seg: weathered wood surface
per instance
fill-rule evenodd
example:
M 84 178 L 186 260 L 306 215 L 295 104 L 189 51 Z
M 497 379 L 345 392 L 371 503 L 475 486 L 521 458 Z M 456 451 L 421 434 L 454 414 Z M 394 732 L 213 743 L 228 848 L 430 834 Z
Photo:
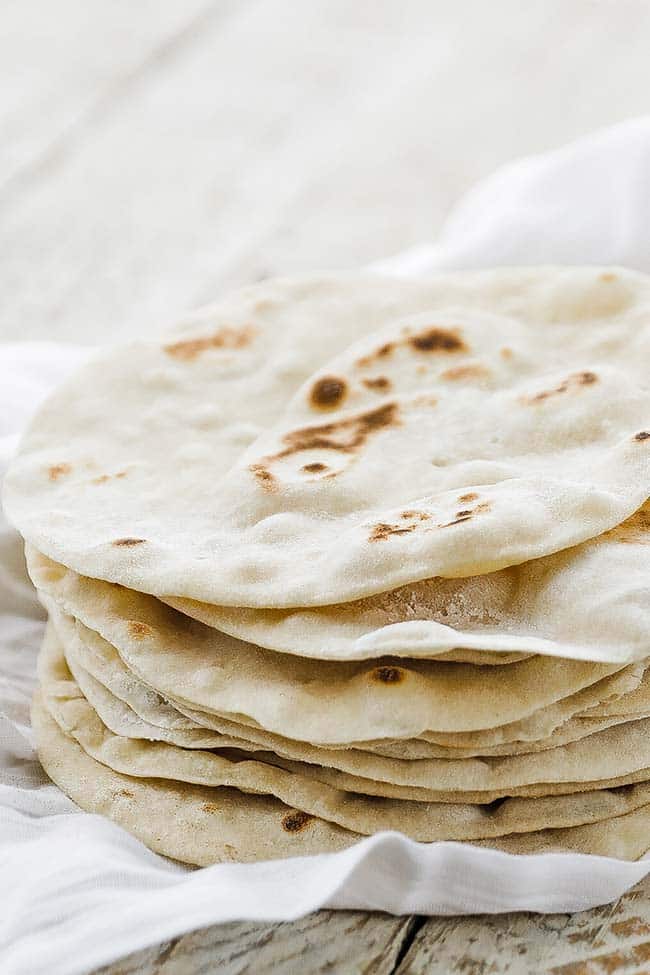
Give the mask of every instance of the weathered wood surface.
M 337 975 L 646 975 L 650 970 L 650 879 L 623 896 L 616 904 L 573 915 L 544 915 L 522 914 L 457 918 L 399 918 L 373 913 L 323 911 L 292 923 L 278 924 L 239 923 L 215 926 L 134 955 L 94 975 L 229 975 Z
M 522 2 L 518 0 L 199 0 L 59 0 L 5 0 L 0 37 L 0 338 L 48 337 L 94 342 L 151 331 L 232 285 L 271 273 L 337 266 L 357 266 L 433 236 L 453 201 L 476 179 L 515 155 L 542 150 L 602 125 L 648 110 L 650 7 L 646 0 Z

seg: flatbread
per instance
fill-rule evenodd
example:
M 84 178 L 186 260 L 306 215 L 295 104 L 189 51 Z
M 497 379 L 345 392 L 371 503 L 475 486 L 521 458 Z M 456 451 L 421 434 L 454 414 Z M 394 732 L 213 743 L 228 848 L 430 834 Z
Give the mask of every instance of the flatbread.
M 64 648 L 69 667 L 83 692 L 107 726 L 117 734 L 166 741 L 185 747 L 217 747 L 214 738 L 206 737 L 210 729 L 239 741 L 236 747 L 247 747 L 242 742 L 253 743 L 254 748 L 274 751 L 283 757 L 320 763 L 322 747 L 276 735 L 254 725 L 238 723 L 216 715 L 171 705 L 127 670 L 116 651 L 104 640 L 92 647 L 74 642 Z M 339 749 L 348 747 L 399 759 L 452 758 L 529 753 L 553 748 L 639 716 L 650 716 L 650 703 L 644 712 L 638 713 L 638 695 L 634 688 L 639 679 L 633 668 L 628 668 L 573 696 L 574 706 L 590 701 L 593 695 L 605 695 L 605 684 L 609 696 L 622 693 L 633 702 L 631 715 L 620 714 L 602 717 L 578 717 L 565 721 L 549 737 L 536 741 L 513 741 L 495 745 L 476 744 L 466 748 L 454 746 L 452 735 L 448 739 L 452 744 L 444 745 L 418 739 L 358 743 L 353 746 L 338 745 Z M 650 697 L 650 676 L 644 676 L 645 697 Z M 465 740 L 461 734 L 456 739 Z
M 366 792 L 366 779 L 374 783 L 371 794 L 388 794 L 406 798 L 423 798 L 422 789 L 432 798 L 445 801 L 450 794 L 463 793 L 466 801 L 486 802 L 503 795 L 527 794 L 542 795 L 558 791 L 579 791 L 592 782 L 624 782 L 626 776 L 634 776 L 650 767 L 650 719 L 643 719 L 614 726 L 583 739 L 547 751 L 495 758 L 406 760 L 389 758 L 363 751 L 319 749 L 317 769 L 304 769 L 323 781 L 338 784 L 349 791 Z M 76 646 L 79 653 L 85 645 L 101 639 L 91 631 L 54 610 L 51 616 L 57 632 L 66 646 Z M 376 783 L 399 787 L 385 792 Z M 293 768 L 291 762 L 278 758 L 284 768 Z
M 62 731 L 47 711 L 38 692 L 32 706 L 32 720 L 39 758 L 47 774 L 81 809 L 110 818 L 155 851 L 179 861 L 202 866 L 220 862 L 247 862 L 338 851 L 349 846 L 362 837 L 324 821 L 308 817 L 268 796 L 247 796 L 235 789 L 217 789 L 155 779 L 139 779 L 119 774 L 89 757 L 77 743 Z
M 107 640 L 118 652 L 128 669 L 167 699 L 239 719 L 243 714 L 271 732 L 304 741 L 345 744 L 383 738 L 412 738 L 428 731 L 475 731 L 520 720 L 616 672 L 617 667 L 537 656 L 509 666 L 507 679 L 503 677 L 503 669 L 420 661 L 396 662 L 387 657 L 378 661 L 337 663 L 306 660 L 263 650 L 243 643 L 181 616 L 155 599 L 111 584 L 87 579 L 51 563 L 45 572 L 32 575 L 59 630 L 66 626 L 65 644 L 76 639 L 101 651 L 101 638 Z M 73 616 L 80 622 L 60 619 L 61 613 Z
M 213 787 L 235 788 L 247 794 L 272 795 L 310 815 L 368 835 L 383 829 L 399 830 L 415 839 L 428 842 L 440 839 L 477 839 L 546 827 L 564 827 L 610 818 L 650 802 L 650 783 L 645 783 L 630 790 L 597 792 L 535 800 L 508 799 L 496 808 L 483 808 L 466 804 L 420 803 L 388 799 L 379 803 L 363 795 L 346 793 L 258 760 L 234 757 L 226 750 L 220 752 L 192 751 L 165 744 L 135 741 L 114 734 L 107 729 L 87 701 L 66 668 L 61 647 L 47 638 L 43 649 L 42 696 L 46 707 L 61 729 L 78 743 L 88 755 L 117 772 L 140 778 L 161 778 Z
M 650 572 L 650 504 L 646 504 L 620 526 L 581 545 L 556 554 L 491 573 L 460 579 L 433 578 L 348 603 L 291 610 L 217 606 L 176 597 L 165 597 L 166 602 L 183 613 L 239 639 L 282 652 L 321 659 L 338 660 L 371 659 L 385 654 L 402 657 L 449 659 L 449 653 L 462 653 L 467 661 L 493 664 L 501 652 L 508 664 L 514 652 L 521 651 L 603 662 L 627 662 L 646 658 L 649 650 L 646 578 Z
M 39 550 L 83 573 L 161 595 L 178 595 L 216 604 L 280 607 L 337 603 L 437 575 L 455 577 L 487 572 L 549 554 L 598 535 L 631 515 L 650 495 L 650 395 L 647 386 L 650 286 L 642 274 L 593 268 L 515 269 L 442 277 L 420 284 L 351 276 L 269 283 L 234 297 L 179 338 L 134 344 L 100 356 L 69 380 L 38 413 L 5 480 L 5 505 L 10 518 Z M 278 420 L 287 398 L 326 358 L 371 332 L 374 336 L 333 361 L 298 392 L 280 427 L 262 437 L 225 478 L 224 473 L 259 430 Z

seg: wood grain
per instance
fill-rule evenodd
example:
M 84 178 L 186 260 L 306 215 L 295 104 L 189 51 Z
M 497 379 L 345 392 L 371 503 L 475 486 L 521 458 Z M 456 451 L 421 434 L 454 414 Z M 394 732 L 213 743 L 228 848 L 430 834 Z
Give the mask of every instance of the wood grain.
M 579 0 L 524 4 L 517 0 L 355 0 L 198 0 L 131 3 L 126 0 L 13 1 L 9 3 L 11 29 L 0 49 L 0 120 L 7 132 L 0 178 L 0 338 L 55 338 L 94 342 L 150 332 L 229 287 L 268 274 L 323 267 L 354 267 L 433 236 L 452 203 L 474 180 L 515 155 L 542 150 L 598 126 L 646 111 L 650 74 L 650 5 L 644 0 L 617 0 L 617 4 Z
M 545 915 L 521 914 L 450 919 L 429 919 L 418 932 L 398 969 L 399 975 L 488 975 L 606 975 L 645 975 L 650 969 L 650 883 L 647 879 L 614 904 L 577 914 Z
M 413 925 L 412 919 L 370 913 L 322 911 L 292 923 L 282 924 L 258 924 L 244 923 L 216 926 L 190 934 L 153 952 L 143 952 L 102 970 L 102 975 L 204 975 L 218 971 L 222 975 L 240 975 L 245 972 L 254 972 L 258 975 L 311 975 L 342 972 L 369 975 L 390 975 L 395 969 L 403 945 Z
M 253 972 L 272 975 L 361 975 L 501 975 L 646 975 L 650 969 L 650 877 L 613 904 L 577 914 L 538 915 L 525 913 L 507 915 L 449 918 L 398 918 L 376 913 L 322 911 L 290 924 L 220 924 L 135 955 L 94 975 L 204 975 L 215 971 L 229 975 Z

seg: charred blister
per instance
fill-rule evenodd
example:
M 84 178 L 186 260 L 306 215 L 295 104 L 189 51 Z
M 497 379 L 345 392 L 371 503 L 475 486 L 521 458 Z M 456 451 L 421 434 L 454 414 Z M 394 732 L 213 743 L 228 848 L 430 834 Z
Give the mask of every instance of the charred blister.
M 598 381 L 598 376 L 593 371 L 582 371 L 572 374 L 556 386 L 548 390 L 544 390 L 534 394 L 522 397 L 522 402 L 529 404 L 536 404 L 561 394 L 587 386 L 592 385 Z
M 408 341 L 412 348 L 418 352 L 427 353 L 458 353 L 468 351 L 468 347 L 461 338 L 459 329 L 450 329 L 434 326 L 409 336 Z
M 263 463 L 255 463 L 248 466 L 257 481 L 263 489 L 269 492 L 272 492 L 276 490 L 277 484 L 274 476 L 270 470 Z
M 379 376 L 375 377 L 370 377 L 362 380 L 362 384 L 369 390 L 379 393 L 385 393 L 390 391 L 392 387 L 392 384 L 389 378 L 385 376 Z
M 281 821 L 282 828 L 287 832 L 292 833 L 296 833 L 302 831 L 315 817 L 302 811 L 296 810 L 285 815 Z
M 332 410 L 338 408 L 343 402 L 347 396 L 348 390 L 347 384 L 345 380 L 334 376 L 325 376 L 315 382 L 310 391 L 309 399 L 312 407 L 321 410 Z
M 405 673 L 401 668 L 394 666 L 388 666 L 384 665 L 376 668 L 371 672 L 371 676 L 374 681 L 384 684 L 394 684 L 401 683 L 405 678 Z

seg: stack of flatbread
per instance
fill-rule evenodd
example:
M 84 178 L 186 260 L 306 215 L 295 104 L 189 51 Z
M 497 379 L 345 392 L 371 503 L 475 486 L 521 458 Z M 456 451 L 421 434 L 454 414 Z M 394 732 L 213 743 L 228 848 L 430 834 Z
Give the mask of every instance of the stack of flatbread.
M 446 275 L 419 284 L 366 276 L 332 275 L 261 283 L 195 316 L 158 342 L 137 342 L 102 353 L 58 390 L 38 413 L 6 478 L 5 509 L 25 537 L 28 569 L 49 614 L 33 716 L 41 761 L 52 779 L 83 808 L 109 816 L 158 851 L 191 864 L 260 859 L 341 849 L 378 830 L 397 830 L 421 842 L 458 839 L 517 853 L 567 849 L 636 859 L 650 846 L 650 507 L 650 278 L 618 269 L 543 268 Z

